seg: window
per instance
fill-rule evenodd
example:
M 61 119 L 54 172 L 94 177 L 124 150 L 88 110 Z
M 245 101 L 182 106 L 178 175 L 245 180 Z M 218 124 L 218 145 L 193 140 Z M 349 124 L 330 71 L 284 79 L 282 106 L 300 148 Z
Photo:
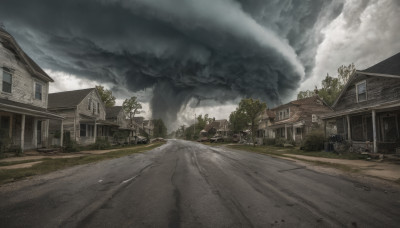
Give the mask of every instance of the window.
M 93 99 L 89 98 L 88 105 L 88 110 L 91 110 L 91 106 L 92 100 Z
M 100 114 L 99 103 L 97 103 L 97 113 Z
M 366 81 L 361 82 L 356 84 L 357 101 L 358 102 L 366 101 L 367 99 L 366 85 Z
M 317 115 L 313 114 L 312 115 L 312 122 L 317 122 L 318 120 Z
M 35 83 L 35 99 L 42 100 L 42 85 L 38 83 Z
M 362 116 L 352 116 L 351 119 L 351 130 L 352 140 L 357 141 L 365 141 L 364 134 L 363 124 L 363 120 Z
M 97 113 L 96 112 L 96 106 L 94 102 L 93 104 L 93 114 Z
M 3 68 L 3 73 L 2 90 L 4 92 L 11 93 L 12 87 L 12 76 L 10 72 L 7 68 Z
M 0 128 L 3 129 L 4 132 L 8 132 L 6 133 L 9 134 L 10 124 L 11 121 L 9 120 L 11 119 L 10 116 L 0 116 Z
M 82 137 L 86 137 L 86 124 L 80 124 L 80 136 Z
M 301 130 L 303 129 L 300 128 L 296 128 L 296 134 L 300 135 L 301 134 Z

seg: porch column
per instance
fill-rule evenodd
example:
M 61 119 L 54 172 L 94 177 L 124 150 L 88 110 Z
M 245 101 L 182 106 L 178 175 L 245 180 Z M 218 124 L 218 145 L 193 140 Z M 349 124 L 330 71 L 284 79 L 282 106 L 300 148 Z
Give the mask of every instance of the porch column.
M 292 133 L 293 141 L 295 141 L 295 126 L 293 124 L 293 132 Z
M 96 121 L 95 119 L 94 128 L 94 139 L 96 142 L 97 134 L 97 126 Z
M 350 119 L 349 115 L 346 115 L 347 125 L 348 140 L 349 141 L 351 141 L 351 136 L 350 123 Z
M 60 135 L 60 147 L 64 146 L 63 145 L 63 120 L 61 120 L 61 124 L 60 131 L 61 132 Z
M 25 114 L 22 114 L 21 125 L 21 150 L 23 153 L 24 149 L 24 143 L 25 127 Z
M 372 110 L 372 117 L 373 133 L 373 152 L 376 153 L 377 153 L 377 141 L 376 126 L 376 111 L 374 110 Z
M 287 134 L 287 126 L 285 124 L 285 139 L 288 139 Z
M 44 145 L 45 147 L 49 147 L 49 141 L 48 143 L 49 139 L 48 137 L 49 135 L 49 120 L 48 118 L 45 122 L 45 126 L 44 137 Z
M 38 143 L 37 140 L 37 125 L 38 121 L 37 118 L 34 118 L 33 123 L 33 128 L 32 143 L 35 149 L 36 148 L 37 148 Z

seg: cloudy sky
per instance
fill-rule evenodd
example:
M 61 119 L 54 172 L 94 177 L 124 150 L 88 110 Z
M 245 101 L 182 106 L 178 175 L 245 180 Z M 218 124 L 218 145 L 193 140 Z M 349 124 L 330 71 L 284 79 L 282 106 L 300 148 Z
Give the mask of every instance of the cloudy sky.
M 51 85 L 52 92 L 85 88 L 100 84 L 112 90 L 121 105 L 123 99 L 136 95 L 144 105 L 146 118 L 163 118 L 171 130 L 180 124 L 190 122 L 194 115 L 207 113 L 218 118 L 227 118 L 242 97 L 252 97 L 264 100 L 270 108 L 295 98 L 298 90 L 311 89 L 327 74 L 336 75 L 336 69 L 341 65 L 354 63 L 357 69 L 364 69 L 400 51 L 400 1 L 394 0 L 365 1 L 359 0 L 340 1 L 316 0 L 301 1 L 293 0 L 100 0 L 38 0 L 34 1 L 2 0 L 0 7 L 0 20 L 21 46 L 56 82 Z

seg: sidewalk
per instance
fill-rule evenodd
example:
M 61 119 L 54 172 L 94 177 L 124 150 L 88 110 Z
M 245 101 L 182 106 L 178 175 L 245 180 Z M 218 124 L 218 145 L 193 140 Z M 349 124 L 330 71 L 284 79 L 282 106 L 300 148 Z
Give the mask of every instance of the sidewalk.
M 300 155 L 290 154 L 283 154 L 286 156 L 291 158 L 298 159 L 315 162 L 322 162 L 326 163 L 343 165 L 347 166 L 357 173 L 368 176 L 380 178 L 385 180 L 394 181 L 400 181 L 400 165 L 387 162 L 374 161 L 354 160 L 336 159 L 316 157 Z

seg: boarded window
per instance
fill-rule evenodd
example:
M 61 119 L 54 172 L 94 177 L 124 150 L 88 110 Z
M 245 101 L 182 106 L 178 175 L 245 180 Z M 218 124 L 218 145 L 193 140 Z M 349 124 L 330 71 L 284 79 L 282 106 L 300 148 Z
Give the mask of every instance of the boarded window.
M 352 140 L 359 141 L 366 141 L 364 140 L 363 129 L 363 119 L 361 115 L 359 116 L 352 116 L 351 119 L 351 132 Z
M 357 101 L 359 102 L 366 101 L 367 99 L 366 84 L 365 80 L 364 82 L 362 82 L 356 85 L 357 95 Z
M 7 71 L 4 68 L 3 73 L 2 90 L 4 92 L 11 93 L 12 87 L 12 77 L 11 73 Z
M 80 136 L 82 137 L 86 137 L 86 124 L 80 124 Z
M 38 83 L 35 83 L 35 99 L 42 100 L 42 85 Z

